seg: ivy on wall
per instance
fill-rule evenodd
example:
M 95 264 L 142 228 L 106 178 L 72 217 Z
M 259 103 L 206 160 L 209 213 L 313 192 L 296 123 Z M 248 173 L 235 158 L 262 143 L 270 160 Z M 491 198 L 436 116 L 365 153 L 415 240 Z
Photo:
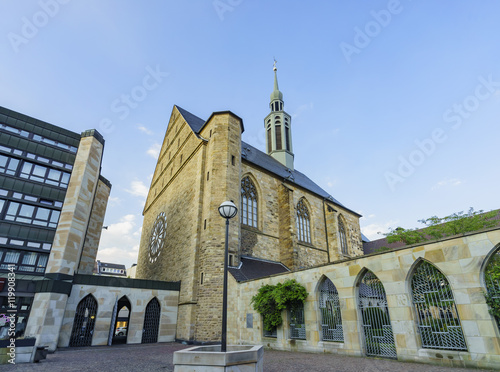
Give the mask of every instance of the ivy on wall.
M 287 308 L 294 307 L 303 303 L 309 294 L 304 287 L 294 279 L 289 279 L 283 283 L 279 283 L 275 285 L 265 285 L 261 287 L 256 295 L 252 297 L 252 302 L 254 310 L 260 313 L 263 318 L 264 327 L 266 331 L 271 331 L 283 323 L 281 312 Z

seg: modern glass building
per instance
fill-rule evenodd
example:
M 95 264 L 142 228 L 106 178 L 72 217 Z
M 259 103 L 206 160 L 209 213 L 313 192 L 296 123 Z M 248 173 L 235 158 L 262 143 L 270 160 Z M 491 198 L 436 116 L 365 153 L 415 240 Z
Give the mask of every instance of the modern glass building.
M 84 154 L 79 158 L 79 147 L 83 138 L 94 137 L 104 147 L 104 140 L 98 132 L 93 130 L 79 134 L 2 107 L 0 107 L 0 311 L 0 339 L 5 338 L 9 324 L 1 314 L 12 315 L 7 311 L 15 306 L 17 319 L 16 335 L 21 336 L 24 332 L 34 296 L 37 291 L 37 282 L 43 282 L 59 223 L 64 209 L 70 183 L 74 182 L 74 191 L 78 192 L 79 178 L 84 177 L 89 157 Z M 88 215 L 83 222 L 85 241 L 80 248 L 76 272 L 91 274 L 102 226 L 107 199 L 111 185 L 99 173 L 99 180 L 95 186 Z M 10 303 L 8 297 L 9 273 L 15 273 L 15 304 Z M 65 212 L 71 220 L 75 211 L 69 210 Z M 98 193 L 99 186 L 106 191 Z M 101 149 L 99 159 L 103 159 Z

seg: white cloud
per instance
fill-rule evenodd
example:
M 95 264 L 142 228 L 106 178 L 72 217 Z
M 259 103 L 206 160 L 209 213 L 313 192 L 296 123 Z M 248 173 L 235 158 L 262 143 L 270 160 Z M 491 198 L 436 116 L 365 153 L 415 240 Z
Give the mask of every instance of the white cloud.
M 101 236 L 97 259 L 106 262 L 121 264 L 125 264 L 129 268 L 133 263 L 137 263 L 138 252 L 139 250 L 141 230 L 141 226 L 138 227 L 136 221 L 138 218 L 136 215 L 130 214 L 120 218 L 118 222 L 109 224 L 108 229 L 104 229 Z
M 121 203 L 121 199 L 118 197 L 111 197 L 111 195 L 108 199 L 108 206 L 113 206 L 122 204 Z
M 161 147 L 162 146 L 158 143 L 154 143 L 147 151 L 147 154 L 154 158 L 155 159 L 157 159 L 160 153 Z
M 396 225 L 399 222 L 396 220 L 392 220 L 385 223 L 380 224 L 378 223 L 373 223 L 368 225 L 361 228 L 363 234 L 371 240 L 375 240 L 383 238 L 385 236 L 382 234 L 389 232 L 389 228 Z
M 299 106 L 291 116 L 293 120 L 294 119 L 301 115 L 304 111 L 311 110 L 314 108 L 314 104 L 311 102 L 308 104 L 304 104 Z
M 457 186 L 463 183 L 462 181 L 456 178 L 452 178 L 454 179 L 448 179 L 442 180 L 435 184 L 432 188 L 432 190 L 447 186 Z
M 135 196 L 146 198 L 148 194 L 149 189 L 143 182 L 138 180 L 135 180 L 131 182 L 130 189 L 126 189 L 127 192 Z
M 140 126 L 139 124 L 138 129 L 148 135 L 153 135 L 154 133 L 152 131 L 145 127 L 141 125 Z

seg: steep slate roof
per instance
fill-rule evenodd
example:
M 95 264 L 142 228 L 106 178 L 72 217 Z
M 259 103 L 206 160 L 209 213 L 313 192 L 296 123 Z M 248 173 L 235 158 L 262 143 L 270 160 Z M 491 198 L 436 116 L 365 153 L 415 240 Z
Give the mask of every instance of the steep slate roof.
M 346 207 L 302 173 L 296 170 L 291 170 L 272 157 L 252 146 L 242 141 L 242 158 L 272 173 L 322 197 L 342 207 L 359 216 L 359 214 Z M 174 104 L 194 133 L 198 134 L 206 122 L 202 119 Z
M 183 117 L 194 133 L 199 134 L 199 132 L 205 123 L 205 120 L 202 119 L 196 116 L 176 105 L 174 105 L 178 110 Z
M 272 261 L 264 260 L 252 257 L 242 256 L 240 266 L 236 267 L 228 267 L 228 270 L 238 282 L 249 280 L 256 279 L 264 277 L 271 275 L 290 271 L 287 267 L 280 263 Z

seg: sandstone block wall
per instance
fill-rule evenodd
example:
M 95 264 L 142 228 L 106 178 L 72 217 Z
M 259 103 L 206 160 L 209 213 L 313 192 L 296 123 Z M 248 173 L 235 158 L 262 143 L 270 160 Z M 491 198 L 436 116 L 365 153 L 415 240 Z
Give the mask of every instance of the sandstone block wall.
M 68 347 L 70 340 L 76 309 L 80 301 L 89 294 L 93 295 L 98 305 L 95 326 L 92 341 L 92 346 L 107 345 L 110 331 L 114 326 L 111 322 L 115 302 L 125 295 L 131 304 L 130 318 L 127 333 L 127 344 L 141 343 L 145 311 L 147 305 L 153 297 L 157 298 L 161 306 L 161 314 L 158 338 L 158 342 L 169 342 L 175 340 L 177 317 L 178 292 L 174 291 L 133 288 L 100 286 L 82 285 L 78 284 L 73 286 L 71 294 L 67 301 L 67 305 L 65 311 L 58 344 L 59 347 Z
M 78 273 L 83 274 L 92 275 L 102 230 L 107 204 L 111 189 L 108 184 L 99 179 L 98 185 L 92 207 L 92 210 L 85 240 L 78 269 Z
M 239 300 L 229 302 L 228 327 L 230 344 L 262 344 L 274 349 L 338 353 L 352 355 L 365 355 L 362 326 L 357 297 L 359 281 L 365 270 L 370 270 L 380 279 L 386 292 L 392 328 L 399 360 L 421 362 L 464 367 L 500 369 L 500 333 L 494 318 L 490 315 L 482 293 L 486 290 L 483 278 L 485 261 L 491 253 L 500 247 L 500 228 L 483 232 L 450 238 L 432 243 L 404 248 L 390 252 L 365 256 L 292 273 L 282 274 L 238 284 L 231 277 L 229 291 L 231 297 Z M 452 289 L 467 346 L 467 351 L 442 350 L 423 348 L 418 332 L 416 315 L 410 290 L 413 270 L 422 259 L 430 262 L 446 276 Z M 308 288 L 309 295 L 305 304 L 306 340 L 291 340 L 288 336 L 288 322 L 285 314 L 285 324 L 278 328 L 278 338 L 263 337 L 262 321 L 259 314 L 253 310 L 250 301 L 262 285 L 281 282 L 292 277 Z M 318 300 L 318 286 L 324 277 L 329 278 L 337 288 L 340 298 L 344 343 L 322 341 Z M 254 318 L 251 327 L 247 327 L 247 314 Z

